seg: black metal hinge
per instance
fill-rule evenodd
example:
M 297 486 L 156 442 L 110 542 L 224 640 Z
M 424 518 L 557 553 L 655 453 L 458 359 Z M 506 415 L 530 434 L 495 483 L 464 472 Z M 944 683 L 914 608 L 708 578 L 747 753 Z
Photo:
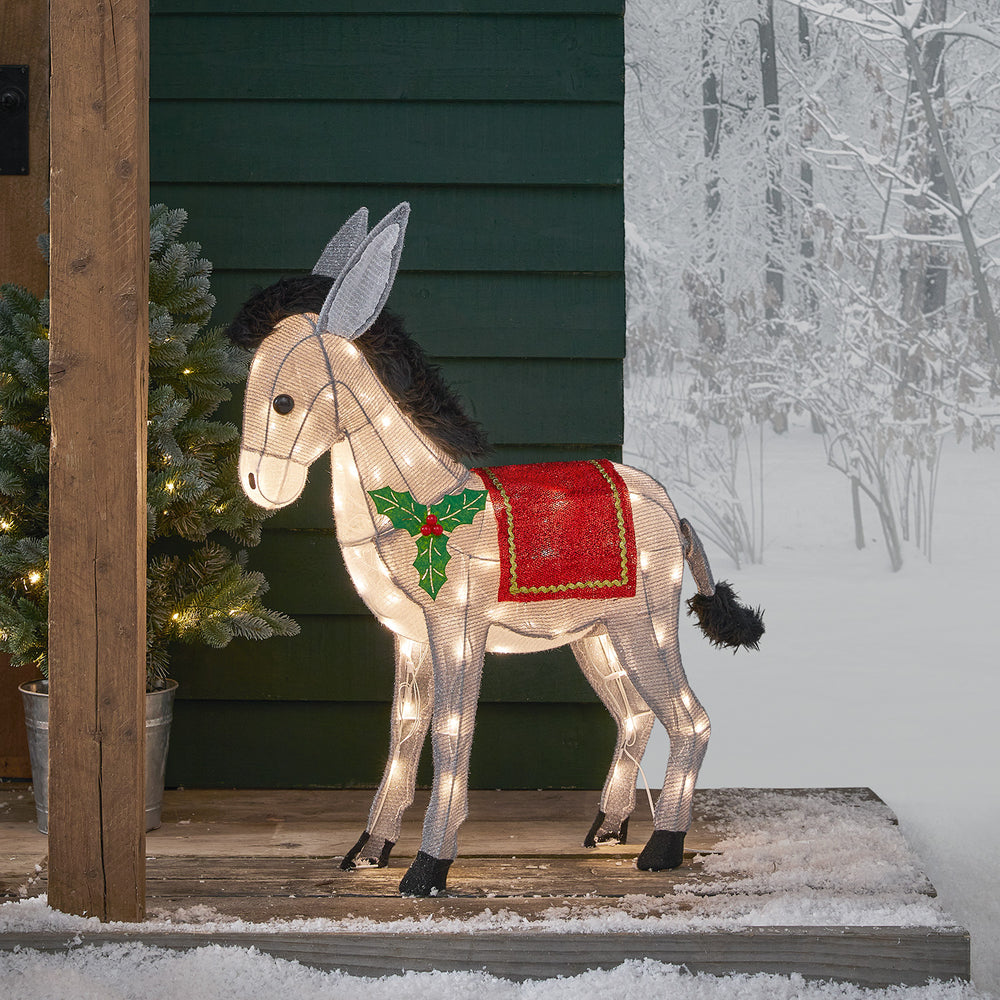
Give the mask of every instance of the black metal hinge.
M 0 70 L 0 175 L 25 174 L 29 173 L 29 118 L 28 107 L 29 85 L 29 69 L 27 65 L 1 65 Z

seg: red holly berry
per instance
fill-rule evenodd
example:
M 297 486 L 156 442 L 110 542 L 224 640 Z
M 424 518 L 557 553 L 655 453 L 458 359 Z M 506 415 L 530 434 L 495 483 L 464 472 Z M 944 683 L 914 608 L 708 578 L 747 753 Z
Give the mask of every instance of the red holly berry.
M 436 515 L 429 513 L 426 516 L 425 522 L 420 529 L 421 534 L 425 536 L 434 535 L 441 535 L 444 531 L 443 526 L 439 525 Z

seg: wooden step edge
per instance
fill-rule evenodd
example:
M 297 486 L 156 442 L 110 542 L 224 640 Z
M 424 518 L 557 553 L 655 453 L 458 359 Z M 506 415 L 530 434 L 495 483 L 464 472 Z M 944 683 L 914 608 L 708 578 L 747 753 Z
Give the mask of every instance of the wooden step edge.
M 80 946 L 138 942 L 154 947 L 185 950 L 211 944 L 253 949 L 326 971 L 336 969 L 353 975 L 380 976 L 409 971 L 481 971 L 512 980 L 575 975 L 593 969 L 612 968 L 628 960 L 652 959 L 708 974 L 767 973 L 850 982 L 867 987 L 914 986 L 933 980 L 970 979 L 970 937 L 961 927 L 747 927 L 739 930 L 619 933 L 560 933 L 518 930 L 412 933 L 263 933 L 138 931 L 132 932 L 33 932 L 0 934 L 0 950 L 23 948 L 56 953 Z

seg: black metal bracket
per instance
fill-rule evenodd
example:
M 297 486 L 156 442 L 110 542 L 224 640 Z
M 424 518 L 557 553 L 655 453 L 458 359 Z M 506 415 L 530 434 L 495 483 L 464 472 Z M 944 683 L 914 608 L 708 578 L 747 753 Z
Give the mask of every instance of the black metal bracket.
M 27 65 L 1 65 L 0 70 L 0 175 L 28 174 L 29 170 L 29 69 Z

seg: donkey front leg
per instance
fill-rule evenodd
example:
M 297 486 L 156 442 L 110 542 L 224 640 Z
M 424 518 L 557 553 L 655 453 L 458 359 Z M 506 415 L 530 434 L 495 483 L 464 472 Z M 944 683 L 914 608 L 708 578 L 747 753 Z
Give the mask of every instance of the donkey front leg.
M 458 831 L 467 814 L 467 776 L 485 651 L 486 629 L 456 631 L 456 618 L 461 619 L 460 611 L 428 625 L 434 671 L 434 709 L 431 729 L 434 775 L 430 801 L 424 822 L 421 848 L 400 883 L 400 892 L 405 895 L 428 896 L 445 890 L 448 871 L 457 853 Z
M 433 710 L 433 675 L 430 652 L 427 645 L 397 636 L 395 686 L 391 710 L 389 754 L 384 774 L 373 801 L 365 830 L 353 848 L 345 855 L 340 867 L 345 870 L 385 866 L 399 835 L 403 813 L 413 800 L 418 764 Z

